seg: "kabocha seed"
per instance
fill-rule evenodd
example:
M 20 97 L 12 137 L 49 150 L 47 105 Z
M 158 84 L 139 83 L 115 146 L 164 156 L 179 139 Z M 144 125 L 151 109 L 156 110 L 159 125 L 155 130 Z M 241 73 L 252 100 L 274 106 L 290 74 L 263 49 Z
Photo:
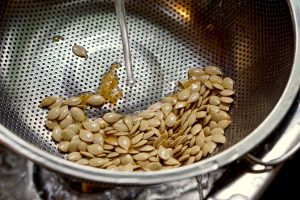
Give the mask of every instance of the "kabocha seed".
M 92 120 L 88 118 L 84 109 L 88 107 L 100 107 L 109 101 L 99 94 L 85 94 L 75 97 L 70 97 L 65 100 L 61 97 L 46 96 L 38 106 L 49 109 L 45 122 L 45 126 L 52 131 L 51 137 L 58 143 L 58 148 L 61 152 L 68 153 L 67 159 L 78 164 L 112 170 L 127 171 L 152 171 L 168 169 L 192 164 L 212 154 L 219 144 L 227 143 L 225 130 L 232 122 L 231 117 L 228 112 L 234 100 L 234 81 L 229 77 L 223 78 L 221 69 L 212 65 L 205 68 L 191 68 L 188 72 L 188 79 L 179 81 L 181 89 L 177 92 L 169 96 L 163 97 L 161 101 L 151 105 L 145 110 L 135 115 L 123 115 L 113 112 L 106 113 L 101 117 Z

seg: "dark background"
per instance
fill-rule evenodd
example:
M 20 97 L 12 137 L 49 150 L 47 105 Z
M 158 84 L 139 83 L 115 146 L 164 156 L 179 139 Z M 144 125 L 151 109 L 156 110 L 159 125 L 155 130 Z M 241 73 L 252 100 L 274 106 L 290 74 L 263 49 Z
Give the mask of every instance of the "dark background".
M 261 200 L 275 200 L 279 199 L 281 200 L 285 199 L 286 200 L 294 200 L 300 199 L 300 187 L 298 182 L 300 179 L 300 151 L 298 151 L 293 157 L 286 161 L 286 162 L 281 169 L 277 175 L 269 186 L 260 199 Z

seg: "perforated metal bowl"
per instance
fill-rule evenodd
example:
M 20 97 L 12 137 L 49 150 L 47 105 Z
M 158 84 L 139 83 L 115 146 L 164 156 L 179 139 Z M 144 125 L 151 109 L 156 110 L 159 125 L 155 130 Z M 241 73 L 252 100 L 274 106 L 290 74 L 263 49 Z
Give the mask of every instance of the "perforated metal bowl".
M 178 80 L 186 78 L 187 69 L 197 66 L 216 65 L 220 66 L 224 72 L 235 80 L 236 99 L 232 109 L 233 123 L 226 133 L 228 140 L 227 144 L 219 147 L 216 154 L 192 165 L 172 170 L 144 173 L 135 173 L 115 172 L 76 165 L 64 159 L 44 126 L 46 111 L 37 107 L 39 102 L 45 95 L 62 95 L 66 97 L 85 91 L 92 91 L 98 87 L 100 78 L 112 62 L 117 61 L 123 63 L 121 40 L 113 1 L 89 0 L 1 0 L 0 9 L 0 140 L 9 147 L 39 164 L 52 170 L 77 178 L 95 181 L 123 184 L 150 184 L 164 182 L 194 176 L 214 170 L 233 161 L 255 147 L 266 138 L 283 118 L 295 97 L 299 87 L 299 61 L 297 57 L 299 50 L 299 20 L 299 1 L 261 0 L 218 1 L 212 0 L 134 0 L 126 2 L 127 16 L 136 84 L 131 88 L 126 86 L 125 69 L 121 68 L 118 73 L 125 97 L 115 106 L 106 106 L 100 110 L 90 110 L 90 116 L 99 116 L 108 109 L 123 113 L 132 113 L 143 109 L 175 89 Z M 89 59 L 83 60 L 72 54 L 71 48 L 74 43 L 84 46 L 88 49 Z M 51 38 L 55 35 L 62 35 L 66 40 L 54 44 Z

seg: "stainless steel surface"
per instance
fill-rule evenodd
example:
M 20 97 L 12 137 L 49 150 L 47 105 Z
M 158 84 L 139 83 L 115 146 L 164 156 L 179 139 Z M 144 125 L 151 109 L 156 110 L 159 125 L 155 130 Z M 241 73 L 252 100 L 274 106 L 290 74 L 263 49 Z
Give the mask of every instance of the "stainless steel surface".
M 0 2 L 1 8 L 0 37 L 0 122 L 0 140 L 12 149 L 41 165 L 64 174 L 89 180 L 122 184 L 150 184 L 170 181 L 194 176 L 212 171 L 231 162 L 246 153 L 268 136 L 283 118 L 295 97 L 299 87 L 299 76 L 300 71 L 298 53 L 299 1 L 225 1 L 128 1 L 126 5 L 128 26 L 137 83 L 132 88 L 126 85 L 126 75 L 124 67 L 118 73 L 125 97 L 115 106 L 106 106 L 100 110 L 89 110 L 90 116 L 99 116 L 107 110 L 114 110 L 118 112 L 131 113 L 141 110 L 174 90 L 178 80 L 185 78 L 187 69 L 196 66 L 217 65 L 221 67 L 225 74 L 232 77 L 236 83 L 236 102 L 232 109 L 233 123 L 227 131 L 227 144 L 219 148 L 215 155 L 192 165 L 172 170 L 147 173 L 133 173 L 115 172 L 78 166 L 58 157 L 65 157 L 57 149 L 44 125 L 46 111 L 37 107 L 40 100 L 47 95 L 62 95 L 66 97 L 95 89 L 99 84 L 99 79 L 111 62 L 123 60 L 122 49 L 113 1 L 85 0 L 42 1 L 24 0 L 5 0 Z M 85 46 L 89 53 L 89 59 L 85 60 L 75 57 L 71 52 L 71 47 L 75 43 Z M 52 43 L 51 38 L 55 35 L 62 35 L 66 39 L 62 42 Z
M 130 86 L 131 85 L 135 83 L 133 71 L 131 54 L 130 47 L 130 42 L 128 34 L 128 30 L 126 20 L 125 4 L 125 0 L 115 0 L 116 13 L 118 18 L 120 32 L 121 34 L 122 44 L 123 48 L 124 60 L 126 71 L 127 82 Z

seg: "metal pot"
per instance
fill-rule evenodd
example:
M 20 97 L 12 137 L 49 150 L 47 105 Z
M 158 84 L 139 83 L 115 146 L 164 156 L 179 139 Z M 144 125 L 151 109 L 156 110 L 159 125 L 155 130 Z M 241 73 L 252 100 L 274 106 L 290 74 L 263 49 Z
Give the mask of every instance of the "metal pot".
M 67 176 L 84 180 L 118 184 L 155 184 L 195 176 L 215 170 L 239 158 L 260 144 L 276 127 L 284 119 L 298 92 L 300 81 L 298 77 L 300 71 L 299 62 L 299 14 L 300 3 L 296 1 L 254 1 L 218 1 L 174 0 L 128 1 L 126 7 L 136 83 L 133 87 L 126 87 L 125 69 L 121 69 L 119 75 L 125 98 L 115 107 L 105 106 L 103 110 L 90 113 L 98 115 L 109 109 L 125 113 L 132 113 L 143 109 L 173 90 L 176 82 L 184 77 L 188 69 L 195 66 L 218 65 L 228 75 L 234 78 L 236 85 L 236 103 L 232 109 L 233 123 L 226 132 L 228 143 L 219 148 L 216 154 L 191 165 L 170 170 L 145 173 L 137 173 L 119 172 L 97 169 L 78 165 L 65 160 L 43 125 L 46 113 L 36 106 L 45 95 L 59 95 L 70 96 L 96 87 L 98 78 L 106 71 L 107 64 L 116 61 L 122 62 L 122 50 L 113 1 L 87 0 L 39 1 L 27 0 L 5 0 L 0 2 L 0 45 L 0 123 L 0 141 L 13 150 L 40 165 Z M 86 62 L 79 60 L 70 53 L 73 43 L 78 43 L 88 48 L 90 55 Z M 51 39 L 53 35 L 63 35 L 66 39 L 60 43 L 52 43 Z

